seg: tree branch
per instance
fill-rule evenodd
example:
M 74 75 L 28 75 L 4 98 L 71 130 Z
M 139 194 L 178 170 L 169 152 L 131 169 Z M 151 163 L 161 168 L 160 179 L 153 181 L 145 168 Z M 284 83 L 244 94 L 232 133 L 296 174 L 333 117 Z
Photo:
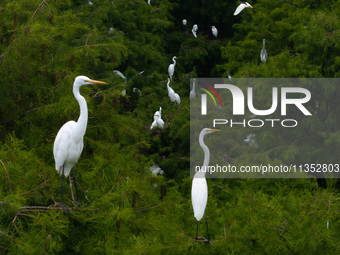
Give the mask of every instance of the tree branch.
M 10 192 L 12 193 L 11 183 L 10 180 L 7 169 L 6 168 L 2 160 L 0 160 L 0 161 L 3 166 L 5 170 L 7 179 L 8 179 L 9 187 Z

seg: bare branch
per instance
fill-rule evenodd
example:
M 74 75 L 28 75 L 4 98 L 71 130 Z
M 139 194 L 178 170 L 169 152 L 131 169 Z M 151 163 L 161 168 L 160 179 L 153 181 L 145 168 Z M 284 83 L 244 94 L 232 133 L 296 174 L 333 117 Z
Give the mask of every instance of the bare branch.
M 31 18 L 31 21 L 33 19 L 39 10 L 44 4 L 47 5 L 48 5 L 46 1 L 44 0 L 39 4 L 39 5 L 35 12 L 33 14 Z
M 11 183 L 10 180 L 7 169 L 6 168 L 2 160 L 0 160 L 0 161 L 3 166 L 5 170 L 7 179 L 8 179 L 9 187 L 10 192 L 12 193 Z

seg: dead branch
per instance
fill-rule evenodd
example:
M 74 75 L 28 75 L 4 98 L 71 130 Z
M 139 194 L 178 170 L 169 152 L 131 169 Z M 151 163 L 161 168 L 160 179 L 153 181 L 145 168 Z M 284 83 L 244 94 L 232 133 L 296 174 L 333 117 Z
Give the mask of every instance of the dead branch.
M 22 195 L 26 195 L 31 193 L 45 185 L 45 184 L 51 180 L 48 179 L 46 180 L 42 183 L 38 185 L 38 186 L 27 192 L 21 193 L 19 194 Z
M 14 240 L 13 237 L 10 236 L 1 231 L 0 230 L 0 235 L 6 236 L 8 238 L 12 240 Z
M 12 193 L 11 183 L 10 180 L 7 169 L 6 168 L 2 160 L 0 160 L 0 161 L 3 166 L 5 170 L 7 179 L 8 179 L 9 187 L 10 192 Z
M 33 14 L 31 18 L 31 21 L 33 19 L 39 10 L 44 4 L 47 5 L 48 5 L 46 1 L 44 0 L 39 4 L 39 6 L 38 7 Z

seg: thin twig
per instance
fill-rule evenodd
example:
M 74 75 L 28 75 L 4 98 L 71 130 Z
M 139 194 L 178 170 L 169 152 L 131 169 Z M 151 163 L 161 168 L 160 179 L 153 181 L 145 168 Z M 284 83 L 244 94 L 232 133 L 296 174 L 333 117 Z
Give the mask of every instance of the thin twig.
M 43 0 L 39 5 L 35 12 L 33 14 L 31 18 L 31 21 L 33 19 L 41 7 L 42 6 L 44 5 L 42 4 L 48 5 L 45 0 Z
M 27 192 L 21 193 L 19 194 L 22 195 L 26 195 L 31 193 L 36 190 L 40 188 L 45 184 L 51 180 L 48 179 L 46 180 L 42 183 L 38 185 L 38 186 Z
M 0 161 L 3 166 L 5 170 L 7 179 L 8 179 L 9 187 L 10 192 L 12 193 L 11 183 L 10 180 L 7 169 L 6 168 L 2 160 L 0 160 Z
M 14 240 L 12 237 L 4 233 L 5 232 L 0 231 L 0 234 L 7 237 L 12 240 Z

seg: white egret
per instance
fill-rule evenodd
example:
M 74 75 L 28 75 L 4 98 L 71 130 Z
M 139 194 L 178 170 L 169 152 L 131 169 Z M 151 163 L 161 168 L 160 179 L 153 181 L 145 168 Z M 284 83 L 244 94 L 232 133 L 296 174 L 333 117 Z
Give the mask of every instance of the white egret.
M 174 92 L 174 90 L 169 86 L 170 82 L 170 80 L 168 77 L 167 87 L 168 91 L 168 95 L 170 99 L 173 102 L 177 102 L 175 103 L 180 104 L 180 98 L 178 94 Z
M 183 18 L 182 23 L 185 27 L 187 25 L 187 21 L 188 20 L 184 19 Z
M 195 78 L 193 81 L 193 86 L 191 92 L 190 90 L 189 98 L 191 98 L 191 99 L 196 97 L 195 86 Z
M 233 15 L 235 16 L 239 14 L 244 8 L 253 8 L 249 3 L 245 2 L 241 2 L 241 3 L 236 9 Z
M 164 128 L 164 122 L 161 118 L 161 113 L 162 109 L 160 106 L 160 110 L 155 112 L 153 118 L 154 120 L 150 128 L 150 130 L 151 130 L 156 127 L 158 127 L 162 129 Z
M 83 138 L 85 134 L 87 126 L 88 118 L 88 113 L 87 104 L 85 98 L 81 95 L 79 91 L 80 87 L 84 85 L 95 84 L 108 84 L 105 82 L 92 80 L 85 76 L 79 76 L 75 78 L 73 86 L 73 92 L 74 96 L 78 102 L 80 107 L 80 115 L 77 122 L 73 121 L 69 121 L 62 126 L 58 132 L 54 142 L 53 152 L 55 161 L 55 167 L 58 172 L 62 177 L 61 200 L 60 205 L 65 208 L 65 206 L 63 203 L 63 186 L 64 178 L 68 176 L 72 168 L 74 167 L 74 180 L 77 198 L 77 202 L 79 203 L 79 199 L 75 176 L 76 178 L 76 164 L 82 152 L 83 148 Z
M 157 174 L 161 175 L 164 174 L 164 171 L 156 164 L 153 165 L 149 168 L 152 174 L 155 175 L 159 175 Z
M 173 76 L 176 64 L 176 60 L 177 58 L 175 55 L 172 59 L 173 63 L 169 65 L 168 70 L 169 75 L 170 79 L 171 80 L 172 80 L 172 76 Z
M 192 30 L 192 34 L 193 32 L 194 37 L 197 37 L 197 33 L 196 33 L 198 29 L 198 25 L 196 24 L 194 24 Z
M 148 0 L 148 5 L 150 5 L 151 0 Z
M 217 38 L 218 34 L 218 31 L 216 27 L 215 26 L 211 26 L 211 30 L 214 37 Z
M 252 147 L 257 148 L 258 148 L 258 145 L 255 139 L 255 136 L 257 135 L 253 134 L 248 134 L 246 138 L 245 140 L 244 138 L 244 143 L 245 143 Z
M 133 89 L 133 93 L 138 93 L 139 96 L 142 96 L 142 92 L 140 91 L 141 90 L 135 87 Z
M 228 77 L 229 81 L 232 81 L 232 78 L 230 74 L 228 72 Z
M 267 52 L 265 48 L 265 39 L 263 39 L 263 46 L 260 54 L 260 58 L 263 63 L 266 63 L 267 61 Z
M 113 70 L 113 72 L 124 80 L 124 83 L 127 83 L 127 79 L 125 75 L 124 75 L 118 70 Z
M 195 217 L 197 221 L 196 238 L 197 240 L 198 228 L 198 223 L 202 218 L 204 214 L 206 208 L 208 196 L 208 189 L 207 182 L 205 177 L 207 168 L 209 164 L 210 159 L 210 155 L 209 148 L 205 145 L 204 140 L 204 135 L 222 130 L 216 129 L 205 128 L 200 132 L 199 139 L 199 143 L 204 152 L 204 160 L 202 168 L 194 175 L 192 183 L 191 196 L 192 204 L 194 213 L 194 217 Z M 209 243 L 209 235 L 208 231 L 207 214 L 206 216 L 206 222 L 207 232 L 208 237 L 207 239 Z

